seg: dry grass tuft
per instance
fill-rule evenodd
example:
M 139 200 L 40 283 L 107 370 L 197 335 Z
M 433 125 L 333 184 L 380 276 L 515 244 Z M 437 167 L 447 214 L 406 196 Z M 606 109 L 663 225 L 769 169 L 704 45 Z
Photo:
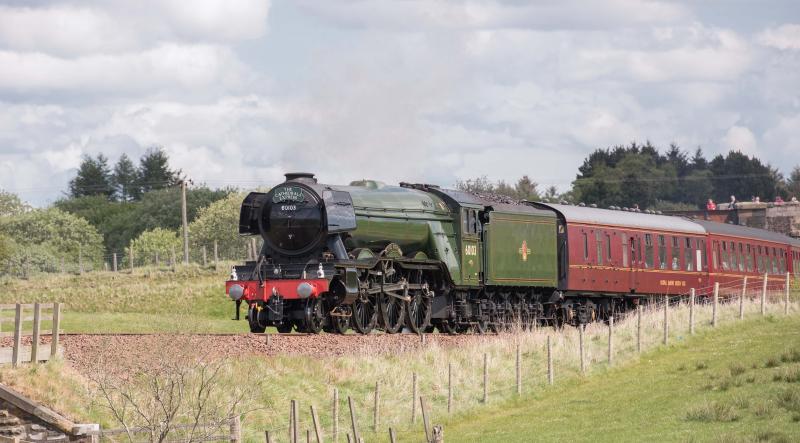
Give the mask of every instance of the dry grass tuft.
M 691 421 L 712 422 L 732 422 L 737 420 L 741 417 L 733 406 L 727 403 L 719 402 L 706 402 L 692 407 L 686 412 L 686 419 Z

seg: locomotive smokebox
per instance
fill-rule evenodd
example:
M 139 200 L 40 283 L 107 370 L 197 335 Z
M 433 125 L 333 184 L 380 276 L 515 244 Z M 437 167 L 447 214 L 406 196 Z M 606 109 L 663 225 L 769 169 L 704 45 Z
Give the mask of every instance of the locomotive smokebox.
M 286 173 L 285 176 L 286 181 L 296 181 L 306 183 L 312 183 L 316 184 L 317 180 L 313 173 L 301 172 L 292 172 L 290 173 Z

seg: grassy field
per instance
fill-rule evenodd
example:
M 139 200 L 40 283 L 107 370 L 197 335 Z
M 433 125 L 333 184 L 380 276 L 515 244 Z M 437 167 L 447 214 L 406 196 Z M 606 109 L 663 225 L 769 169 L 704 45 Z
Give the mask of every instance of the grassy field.
M 106 272 L 93 272 L 82 275 L 62 274 L 38 274 L 27 280 L 7 278 L 0 280 L 0 303 L 62 302 L 65 306 L 62 327 L 65 332 L 175 332 L 175 324 L 193 324 L 196 330 L 216 333 L 235 332 L 248 332 L 246 321 L 237 322 L 229 320 L 233 317 L 233 304 L 224 294 L 224 282 L 228 278 L 229 264 L 220 264 L 218 272 L 211 267 L 203 268 L 197 265 L 179 266 L 176 270 L 149 268 L 138 269 L 132 274 L 128 271 L 116 273 Z
M 216 382 L 220 399 L 245 389 L 248 394 L 239 407 L 246 441 L 263 441 L 263 430 L 272 430 L 280 441 L 285 441 L 289 400 L 299 401 L 301 432 L 310 427 L 309 405 L 316 405 L 327 437 L 332 431 L 331 399 L 334 387 L 339 390 L 339 416 L 340 442 L 348 430 L 347 397 L 353 397 L 365 441 L 386 441 L 390 425 L 401 433 L 401 441 L 421 441 L 421 423 L 411 424 L 412 373 L 418 374 L 419 394 L 425 397 L 434 423 L 443 423 L 448 441 L 613 440 L 708 441 L 718 437 L 751 439 L 770 430 L 773 436 L 797 437 L 795 393 L 799 395 L 797 382 L 773 381 L 779 375 L 793 381 L 800 365 L 791 361 L 791 351 L 800 351 L 800 324 L 798 304 L 792 303 L 790 317 L 783 317 L 781 303 L 767 305 L 770 316 L 762 320 L 756 300 L 745 303 L 746 319 L 738 322 L 738 306 L 721 306 L 719 329 L 710 333 L 711 306 L 696 308 L 697 337 L 687 335 L 688 309 L 684 306 L 670 310 L 670 346 L 661 348 L 663 314 L 659 311 L 644 312 L 642 325 L 645 354 L 638 356 L 635 348 L 636 318 L 620 321 L 615 328 L 615 365 L 611 369 L 606 362 L 607 332 L 605 324 L 591 324 L 586 331 L 588 377 L 579 376 L 578 335 L 574 328 L 472 338 L 459 347 L 441 347 L 432 335 L 424 349 L 389 354 L 364 344 L 348 356 L 323 358 L 248 356 L 225 360 L 225 369 Z M 38 367 L 0 368 L 0 380 L 81 422 L 99 422 L 105 427 L 117 427 L 89 379 L 58 360 Z M 548 334 L 552 338 L 556 386 L 547 387 L 545 345 Z M 375 382 L 381 383 L 381 422 L 377 435 L 371 432 Z M 515 349 L 520 345 L 524 395 L 518 400 L 515 393 Z M 481 403 L 483 354 L 488 356 L 490 375 L 488 405 Z M 447 384 L 448 364 L 453 368 L 454 412 L 447 414 Z M 187 348 L 176 338 L 159 351 Z M 126 358 L 124 350 L 110 349 L 109 355 Z
M 728 324 L 716 331 L 708 330 L 675 346 L 660 349 L 645 355 L 634 363 L 611 369 L 603 368 L 593 377 L 574 379 L 551 388 L 534 391 L 517 400 L 445 423 L 445 437 L 452 441 L 510 442 L 515 441 L 720 441 L 800 441 L 800 317 L 770 318 Z

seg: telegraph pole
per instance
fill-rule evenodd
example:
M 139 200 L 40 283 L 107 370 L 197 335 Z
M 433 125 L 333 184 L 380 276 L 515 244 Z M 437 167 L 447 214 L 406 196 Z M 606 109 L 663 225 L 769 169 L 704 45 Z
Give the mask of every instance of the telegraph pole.
M 181 212 L 182 222 L 183 240 L 184 264 L 189 264 L 189 235 L 188 228 L 187 205 L 187 200 L 186 196 L 187 188 L 187 180 L 183 178 L 180 182 L 181 190 Z

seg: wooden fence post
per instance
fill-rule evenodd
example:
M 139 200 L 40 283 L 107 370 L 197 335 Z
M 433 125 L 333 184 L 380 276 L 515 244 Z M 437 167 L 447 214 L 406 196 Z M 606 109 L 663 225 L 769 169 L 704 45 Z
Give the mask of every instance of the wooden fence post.
M 170 259 L 170 266 L 173 270 L 175 269 L 177 260 L 176 259 L 176 253 L 174 245 L 171 249 L 170 254 L 171 252 Z
M 423 424 L 425 431 L 426 439 L 426 443 L 431 441 L 429 420 L 427 407 L 424 397 L 420 397 L 420 403 L 422 414 L 423 420 Z
M 319 418 L 315 406 L 311 405 L 310 407 L 312 418 L 316 439 L 316 443 L 322 443 L 323 439 L 322 429 L 321 428 Z
M 554 384 L 554 380 L 553 365 L 552 354 L 551 337 L 549 334 L 547 337 L 547 364 L 548 382 L 551 386 Z
M 82 244 L 79 244 L 79 274 L 83 274 L 84 273 L 84 269 L 82 251 Z
M 348 395 L 348 401 L 351 419 L 352 430 L 355 442 L 360 442 L 360 436 L 358 432 L 357 420 L 353 402 L 351 397 Z
M 112 255 L 112 269 L 115 274 L 118 270 L 118 267 L 117 254 L 115 251 Z
M 761 315 L 764 316 L 766 312 L 766 298 L 768 282 L 768 273 L 765 273 L 764 275 L 762 288 L 760 308 L 761 308 Z
M 579 343 L 580 365 L 580 371 L 582 375 L 585 375 L 585 360 L 584 343 L 584 339 L 585 325 L 579 323 Z
M 663 324 L 664 322 L 663 328 L 664 332 L 663 337 L 663 344 L 666 345 L 668 344 L 669 324 L 669 316 L 668 312 L 669 306 L 669 297 L 668 295 L 664 297 L 664 315 Z
M 614 317 L 610 315 L 608 326 L 608 364 L 612 366 L 613 360 L 613 339 Z
M 13 367 L 17 367 L 20 362 L 21 354 L 21 346 L 22 324 L 22 305 L 18 302 L 15 307 L 15 321 L 13 341 L 12 358 L 12 363 Z
M 297 404 L 297 400 L 291 400 L 290 407 L 290 439 L 291 443 L 298 443 L 298 423 Z
M 414 371 L 412 374 L 412 404 L 411 419 L 412 423 L 416 423 L 416 406 L 418 390 L 417 381 L 417 375 Z
M 784 314 L 788 316 L 789 308 L 790 284 L 790 273 L 786 273 L 785 291 L 784 310 Z
M 719 282 L 715 282 L 713 292 L 712 320 L 712 327 L 717 327 L 718 310 L 719 290 Z
M 34 364 L 38 362 L 38 354 L 40 337 L 41 317 L 41 305 L 37 301 L 34 306 L 33 332 L 31 346 L 31 356 L 30 361 Z
M 521 395 L 522 391 L 521 367 L 520 356 L 520 346 L 517 342 L 516 349 L 516 365 L 515 363 L 516 371 L 516 389 L 517 395 Z
M 642 307 L 641 305 L 637 305 L 637 338 L 636 343 L 637 353 L 641 353 L 641 339 L 642 333 L 641 335 L 642 330 L 641 326 L 642 314 Z
M 690 289 L 689 313 L 689 332 L 691 336 L 695 333 L 694 320 L 694 313 L 696 293 L 695 287 Z
M 203 267 L 206 267 L 207 265 L 207 254 L 206 247 L 207 246 L 203 245 L 202 250 L 202 261 Z
M 130 270 L 132 274 L 134 271 L 134 249 L 132 243 L 131 246 L 129 248 L 129 260 Z
M 380 385 L 379 381 L 376 381 L 375 386 L 374 399 L 373 422 L 373 429 L 376 433 L 379 425 L 379 414 L 380 392 Z
M 394 429 L 390 427 L 389 429 L 389 433 L 390 443 L 396 443 L 396 435 Z
M 230 443 L 237 443 L 241 442 L 241 425 L 240 416 L 236 415 L 230 419 L 230 437 L 229 439 Z
M 61 303 L 53 303 L 52 323 L 51 340 L 51 351 L 50 358 L 52 359 L 57 356 L 59 342 L 60 328 L 61 307 Z
M 160 266 L 160 261 L 159 252 L 157 251 L 155 251 L 154 256 L 155 264 L 156 268 L 159 268 Z
M 265 439 L 266 443 L 273 443 L 272 438 L 271 440 L 271 435 L 269 430 L 266 430 L 265 433 Z
M 483 379 L 483 404 L 488 403 L 488 382 L 489 378 L 488 371 L 488 354 L 484 352 Z
M 748 280 L 748 276 L 744 276 L 743 279 L 743 284 L 739 302 L 739 318 L 741 321 L 744 317 L 744 301 L 746 294 Z
M 339 424 L 338 415 L 339 397 L 338 388 L 334 388 L 333 394 L 332 417 L 332 438 L 334 443 L 338 443 L 338 435 L 339 431 L 338 424 Z
M 453 392 L 452 385 L 452 363 L 448 363 L 448 391 L 447 410 L 448 414 L 451 413 L 452 409 Z

